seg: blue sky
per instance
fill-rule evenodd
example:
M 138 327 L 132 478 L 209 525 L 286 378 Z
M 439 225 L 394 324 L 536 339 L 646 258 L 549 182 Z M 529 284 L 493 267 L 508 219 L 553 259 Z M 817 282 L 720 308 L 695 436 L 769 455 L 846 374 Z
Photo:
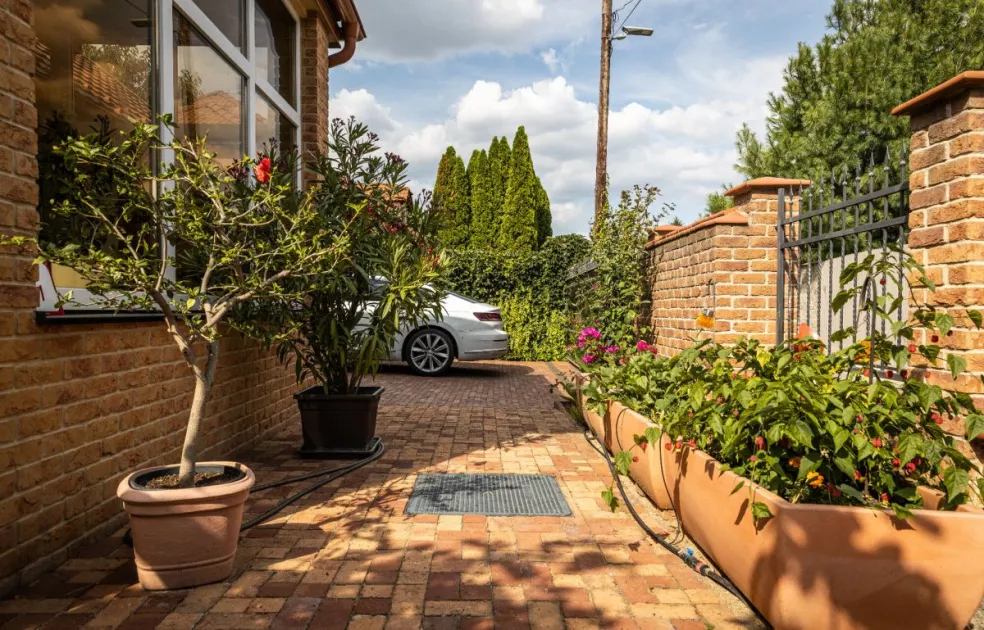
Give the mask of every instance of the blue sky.
M 432 188 L 439 158 L 450 143 L 467 158 L 473 149 L 487 147 L 493 135 L 513 135 L 520 123 L 526 126 L 536 168 L 551 198 L 555 234 L 589 231 L 593 194 L 600 18 L 599 0 L 363 0 L 358 4 L 368 35 L 351 63 L 333 70 L 330 79 L 332 116 L 356 115 L 378 133 L 385 148 L 399 153 L 410 162 L 413 188 Z M 641 183 L 655 184 L 685 223 L 698 217 L 707 193 L 740 179 L 734 171 L 734 134 L 745 120 L 757 131 L 763 128 L 768 94 L 781 88 L 783 67 L 800 42 L 815 43 L 823 36 L 828 2 L 821 0 L 643 0 L 627 23 L 656 30 L 652 38 L 632 37 L 615 43 L 612 71 L 609 166 L 613 192 Z

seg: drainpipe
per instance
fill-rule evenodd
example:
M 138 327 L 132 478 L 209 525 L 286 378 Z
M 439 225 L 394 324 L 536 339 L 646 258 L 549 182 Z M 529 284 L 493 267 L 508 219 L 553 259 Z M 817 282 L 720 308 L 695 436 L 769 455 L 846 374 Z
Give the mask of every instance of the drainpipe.
M 344 24 L 344 48 L 338 52 L 331 54 L 328 59 L 329 69 L 339 66 L 347 62 L 354 56 L 357 40 L 360 30 L 358 22 L 349 22 Z

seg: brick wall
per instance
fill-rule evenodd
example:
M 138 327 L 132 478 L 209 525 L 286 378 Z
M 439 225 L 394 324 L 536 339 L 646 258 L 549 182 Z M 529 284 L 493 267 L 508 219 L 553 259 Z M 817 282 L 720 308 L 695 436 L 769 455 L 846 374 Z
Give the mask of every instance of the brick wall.
M 709 336 L 722 343 L 731 343 L 743 336 L 756 338 L 766 343 L 774 343 L 776 296 L 776 229 L 778 189 L 810 184 L 799 180 L 764 178 L 750 181 L 728 191 L 736 206 L 681 228 L 660 226 L 648 246 L 648 271 L 652 302 L 650 319 L 660 351 L 673 354 L 688 346 L 699 332 L 702 338 Z M 712 309 L 715 319 L 714 330 L 700 332 L 695 319 L 705 307 Z
M 966 317 L 966 307 L 984 311 L 984 72 L 964 74 L 897 108 L 894 113 L 909 116 L 912 131 L 910 161 L 910 247 L 912 255 L 925 267 L 927 276 L 937 285 L 937 291 L 917 290 L 916 300 L 946 309 L 958 322 L 953 334 L 940 340 L 945 354 L 950 350 L 966 358 L 969 372 L 954 381 L 944 369 L 928 369 L 929 380 L 946 388 L 971 394 L 979 407 L 984 407 L 984 388 L 979 378 L 984 372 L 984 332 L 978 331 Z M 962 438 L 966 432 L 961 421 L 955 420 L 943 425 L 946 430 Z M 984 459 L 984 436 L 974 444 L 978 455 Z
M 0 595 L 62 561 L 78 547 L 123 525 L 124 515 L 114 492 L 121 478 L 137 468 L 178 461 L 193 386 L 192 377 L 160 323 L 105 323 L 94 325 L 36 325 L 34 311 L 39 298 L 32 252 L 0 249 Z M 34 236 L 37 231 L 36 111 L 34 107 L 32 1 L 0 0 L 0 231 Z M 202 459 L 231 458 L 297 418 L 292 377 L 271 355 L 238 338 L 223 339 L 216 381 L 202 435 Z M 305 150 L 310 148 L 328 129 L 327 79 L 328 31 L 318 17 L 308 17 L 303 24 L 304 68 L 302 99 Z

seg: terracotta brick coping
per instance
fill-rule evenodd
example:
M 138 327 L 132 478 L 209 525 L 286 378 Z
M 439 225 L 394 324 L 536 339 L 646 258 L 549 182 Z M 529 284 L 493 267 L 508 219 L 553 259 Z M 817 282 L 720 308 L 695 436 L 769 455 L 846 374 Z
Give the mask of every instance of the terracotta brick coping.
M 735 198 L 753 191 L 764 192 L 773 192 L 777 193 L 779 189 L 787 188 L 791 189 L 799 187 L 808 187 L 813 183 L 809 180 L 780 178 L 776 177 L 761 177 L 763 178 L 752 179 L 732 188 L 724 193 L 726 196 Z
M 646 244 L 646 249 L 650 249 L 658 245 L 663 245 L 673 240 L 709 227 L 720 225 L 749 225 L 749 218 L 738 208 L 730 208 L 702 218 L 687 226 L 658 226 L 652 230 L 654 237 Z
M 937 104 L 940 100 L 951 97 L 963 91 L 976 87 L 984 87 L 984 71 L 966 71 L 910 100 L 898 106 L 892 110 L 892 114 L 898 116 L 913 116 Z

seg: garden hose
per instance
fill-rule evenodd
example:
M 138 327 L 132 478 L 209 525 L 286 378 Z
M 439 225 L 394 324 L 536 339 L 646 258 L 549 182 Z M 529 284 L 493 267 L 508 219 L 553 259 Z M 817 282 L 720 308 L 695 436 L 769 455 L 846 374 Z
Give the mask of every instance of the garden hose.
M 333 481 L 342 477 L 382 457 L 387 449 L 381 439 L 376 439 L 369 454 L 363 458 L 347 465 L 327 470 L 323 470 L 295 477 L 288 478 L 255 486 L 250 490 L 251 494 L 257 492 L 320 477 L 325 477 L 310 486 L 284 499 L 271 509 L 241 525 L 240 532 L 245 531 L 268 520 L 296 501 Z M 132 548 L 132 537 L 129 527 L 123 536 L 123 542 Z
M 597 439 L 591 434 L 585 432 L 585 437 L 591 445 L 603 455 L 610 470 L 625 506 L 638 524 L 652 539 L 679 558 L 689 567 L 698 573 L 714 582 L 747 604 L 752 611 L 762 620 L 762 617 L 748 599 L 729 580 L 713 570 L 710 565 L 701 561 L 689 550 L 683 550 L 666 540 L 665 537 L 651 529 L 644 521 L 635 509 L 626 494 L 612 459 L 604 445 L 596 445 Z

